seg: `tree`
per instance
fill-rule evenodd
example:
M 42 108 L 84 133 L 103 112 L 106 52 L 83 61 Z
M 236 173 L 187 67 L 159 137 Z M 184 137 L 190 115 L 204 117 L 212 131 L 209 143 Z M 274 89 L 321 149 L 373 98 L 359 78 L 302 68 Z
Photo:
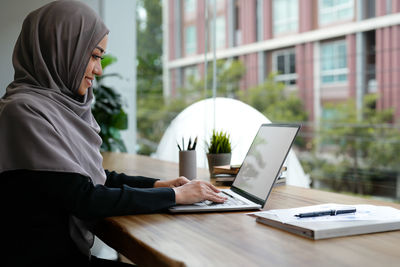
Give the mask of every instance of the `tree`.
M 137 0 L 138 10 L 146 16 L 141 16 L 138 11 L 137 18 L 137 109 L 137 115 L 138 153 L 143 154 L 149 154 L 155 150 L 157 139 L 150 136 L 159 135 L 156 125 L 159 117 L 159 110 L 163 108 L 164 104 L 162 78 L 162 9 L 160 0 Z
M 209 86 L 206 93 L 204 93 L 204 79 L 196 79 L 196 76 L 189 77 L 185 85 L 177 90 L 176 96 L 170 99 L 166 102 L 163 98 L 157 98 L 153 95 L 137 101 L 147 102 L 138 112 L 138 117 L 142 118 L 140 126 L 143 134 L 148 141 L 147 144 L 158 144 L 161 139 L 163 134 L 173 119 L 186 107 L 204 98 L 212 96 L 211 81 L 212 65 L 208 66 L 208 79 Z M 218 87 L 218 96 L 226 97 L 230 94 L 236 95 L 239 88 L 239 82 L 242 77 L 244 72 L 244 68 L 242 63 L 238 61 L 228 61 L 220 60 L 217 65 L 219 70 L 217 73 Z M 141 148 L 140 152 L 144 154 L 149 154 L 155 151 L 156 145 L 144 145 Z
M 217 97 L 226 97 L 237 98 L 237 95 L 240 89 L 239 84 L 246 70 L 244 65 L 241 61 L 237 60 L 228 60 L 222 59 L 216 61 L 217 77 Z M 212 97 L 213 69 L 213 65 L 209 62 L 207 70 L 207 92 L 204 93 L 204 79 L 199 79 L 197 81 L 195 77 L 189 77 L 188 80 L 189 80 L 186 86 L 187 90 L 191 90 L 193 93 L 197 91 L 198 99 L 200 94 L 202 98 L 207 98 Z
M 377 95 L 368 95 L 364 98 L 362 120 L 357 119 L 355 101 L 352 99 L 342 103 L 333 103 L 325 105 L 324 109 L 332 111 L 332 116 L 326 118 L 321 121 L 321 130 L 319 134 L 320 138 L 318 141 L 321 146 L 322 152 L 325 150 L 333 151 L 336 155 L 330 161 L 326 160 L 314 168 L 311 172 L 312 179 L 320 179 L 324 177 L 341 177 L 340 187 L 347 191 L 364 194 L 373 175 L 382 176 L 386 176 L 382 174 L 389 170 L 399 171 L 400 161 L 398 154 L 400 147 L 400 135 L 399 126 L 392 124 L 393 116 L 393 109 L 381 110 L 376 110 Z
M 302 122 L 306 121 L 308 117 L 301 100 L 298 96 L 296 92 L 287 92 L 284 83 L 275 81 L 276 74 L 270 73 L 263 84 L 239 92 L 239 99 L 253 107 L 259 111 L 272 121 L 277 122 Z
M 274 122 L 295 122 L 300 123 L 306 121 L 308 117 L 307 113 L 304 108 L 302 101 L 297 94 L 296 91 L 288 92 L 284 83 L 275 81 L 276 73 L 270 73 L 264 83 L 248 89 L 248 90 L 239 91 L 238 95 L 240 100 L 248 104 L 256 109 L 266 116 L 270 120 Z M 295 141 L 295 145 L 302 147 L 305 145 L 304 137 L 298 136 Z

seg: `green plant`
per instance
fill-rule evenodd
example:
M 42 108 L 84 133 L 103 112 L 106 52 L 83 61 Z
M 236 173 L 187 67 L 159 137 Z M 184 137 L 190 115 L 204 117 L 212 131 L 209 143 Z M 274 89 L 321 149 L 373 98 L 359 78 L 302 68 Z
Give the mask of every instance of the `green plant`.
M 111 73 L 96 77 L 96 86 L 93 91 L 94 91 L 95 100 L 92 108 L 92 112 L 101 129 L 100 134 L 103 142 L 101 146 L 101 151 L 117 151 L 126 152 L 127 150 L 120 134 L 120 130 L 127 129 L 128 123 L 127 115 L 124 111 L 120 93 L 119 95 L 114 89 L 103 84 L 103 78 L 115 76 L 120 77 L 117 73 Z M 104 69 L 108 66 L 114 63 L 117 59 L 111 55 L 105 55 L 102 61 L 102 68 Z
M 230 153 L 231 153 L 231 144 L 230 135 L 225 132 L 222 131 L 218 132 L 214 130 L 213 129 L 213 133 L 209 144 L 207 144 L 208 152 L 209 154 Z

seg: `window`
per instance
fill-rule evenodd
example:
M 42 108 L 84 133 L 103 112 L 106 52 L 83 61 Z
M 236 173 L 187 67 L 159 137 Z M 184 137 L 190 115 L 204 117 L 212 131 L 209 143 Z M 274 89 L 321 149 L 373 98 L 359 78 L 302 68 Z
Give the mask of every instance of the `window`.
M 386 0 L 386 14 L 391 14 L 392 12 L 392 0 Z
M 297 74 L 296 75 L 295 62 L 295 53 L 294 49 L 286 49 L 288 50 L 284 50 L 273 52 L 273 70 L 279 73 L 278 74 L 275 79 L 284 83 L 287 85 L 292 85 L 296 84 Z
M 224 48 L 225 46 L 226 27 L 225 26 L 225 18 L 224 16 L 220 16 L 216 18 L 216 48 Z
M 187 26 L 185 29 L 185 54 L 187 55 L 194 54 L 196 51 L 196 30 L 195 26 Z
M 319 0 L 319 24 L 324 25 L 338 21 L 347 20 L 354 18 L 354 0 Z
M 341 41 L 337 41 L 324 44 L 321 45 L 320 55 L 321 61 L 321 80 L 322 84 L 336 83 L 345 82 L 347 81 L 347 71 L 348 73 L 347 64 L 347 59 L 346 44 L 344 40 L 339 40 Z
M 240 20 L 240 15 L 239 4 L 238 0 L 235 0 L 234 3 L 234 45 L 241 45 L 241 37 Z
M 226 29 L 225 16 L 217 16 L 216 19 L 216 29 L 215 27 L 216 35 L 216 49 L 223 48 L 227 47 L 226 46 Z M 210 39 L 209 37 L 210 43 L 210 50 L 212 50 L 213 46 L 213 19 L 211 16 L 209 23 L 209 33 Z
M 274 34 L 279 34 L 289 32 L 298 32 L 298 0 L 273 0 L 273 22 Z
M 193 65 L 195 66 L 189 66 L 184 68 L 184 86 L 188 86 L 193 82 L 199 79 L 199 75 L 197 66 Z
M 191 13 L 195 11 L 195 5 L 196 1 L 194 0 L 185 0 L 184 5 L 185 14 L 186 13 Z

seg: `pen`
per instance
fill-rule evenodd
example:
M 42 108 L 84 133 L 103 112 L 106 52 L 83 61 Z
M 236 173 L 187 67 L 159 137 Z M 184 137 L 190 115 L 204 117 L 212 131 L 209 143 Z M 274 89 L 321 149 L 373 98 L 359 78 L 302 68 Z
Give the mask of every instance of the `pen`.
M 356 212 L 356 208 L 351 208 L 347 209 L 333 210 L 319 211 L 304 213 L 300 213 L 293 216 L 295 216 L 300 218 L 313 217 L 324 216 L 328 215 L 333 216 L 341 214 L 354 213 Z
M 195 150 L 197 143 L 197 135 L 196 137 L 193 144 L 192 149 L 193 150 Z
M 180 148 L 179 144 L 177 144 L 179 151 L 181 151 L 181 146 Z
M 186 150 L 191 150 L 191 137 L 189 138 L 188 149 Z

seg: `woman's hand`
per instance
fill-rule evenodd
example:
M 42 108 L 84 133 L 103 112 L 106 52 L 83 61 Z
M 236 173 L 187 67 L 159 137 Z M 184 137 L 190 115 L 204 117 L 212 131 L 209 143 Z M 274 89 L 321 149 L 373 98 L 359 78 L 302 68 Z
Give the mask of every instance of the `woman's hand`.
M 228 199 L 217 194 L 221 191 L 214 186 L 208 182 L 196 180 L 193 180 L 181 186 L 172 188 L 175 192 L 175 200 L 176 204 L 191 204 L 202 201 L 207 200 L 214 201 L 212 202 L 222 203 Z
M 162 181 L 157 181 L 155 182 L 153 187 L 168 187 L 172 188 L 181 186 L 190 182 L 186 177 L 182 176 L 181 176 L 177 178 L 172 180 Z

